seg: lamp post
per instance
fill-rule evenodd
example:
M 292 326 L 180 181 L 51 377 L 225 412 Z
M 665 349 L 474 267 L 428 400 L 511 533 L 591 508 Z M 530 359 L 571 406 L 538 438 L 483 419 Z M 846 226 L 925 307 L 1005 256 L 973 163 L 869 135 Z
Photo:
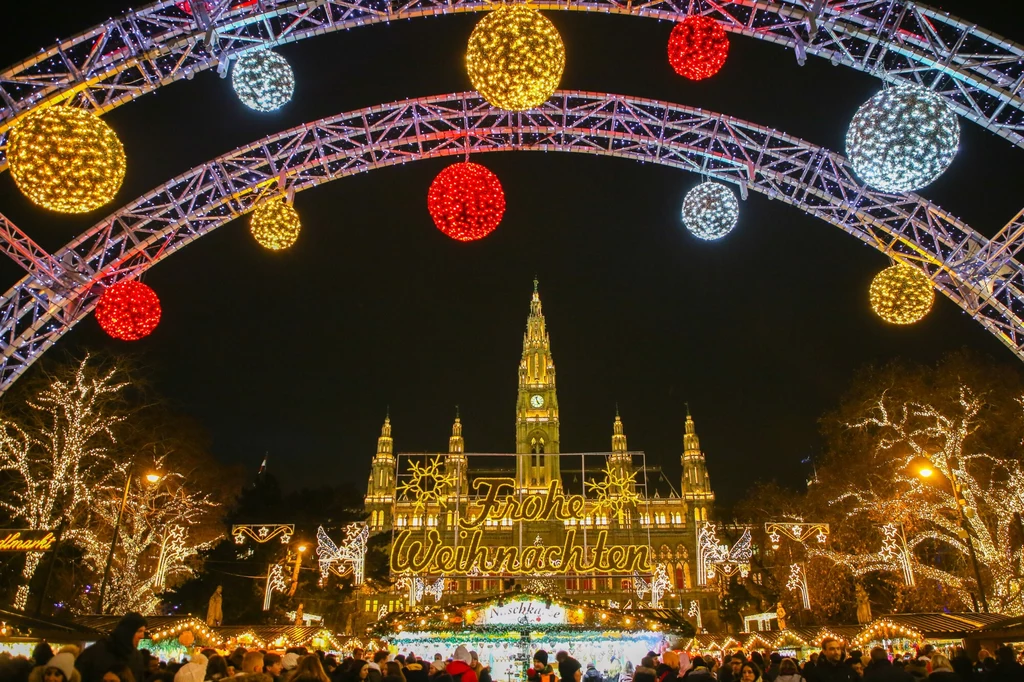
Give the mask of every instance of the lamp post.
M 107 557 L 99 594 L 99 599 L 97 607 L 97 613 L 103 616 L 106 590 L 108 584 L 115 550 L 118 539 L 122 517 L 125 510 L 130 489 L 134 467 L 134 461 L 129 468 L 121 502 L 116 519 L 114 530 Z M 160 475 L 153 473 L 149 473 L 144 478 L 151 484 L 160 481 Z
M 952 467 L 949 466 L 948 457 L 946 460 L 948 475 L 955 498 L 961 529 L 960 535 L 966 542 L 975 575 L 982 607 L 984 613 L 989 613 L 989 609 L 982 579 L 980 567 L 968 523 L 967 502 L 963 496 L 961 486 Z M 931 466 L 925 465 L 919 469 L 919 475 L 926 479 L 930 478 L 935 472 Z

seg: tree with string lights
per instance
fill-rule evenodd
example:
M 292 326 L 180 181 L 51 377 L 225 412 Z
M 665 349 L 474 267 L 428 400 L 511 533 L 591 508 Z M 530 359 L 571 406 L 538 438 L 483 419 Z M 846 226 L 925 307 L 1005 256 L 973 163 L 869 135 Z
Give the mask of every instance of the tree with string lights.
M 68 376 L 56 375 L 45 376 L 46 385 L 26 402 L 19 415 L 6 404 L 0 414 L 0 508 L 15 522 L 28 529 L 74 532 L 78 524 L 86 522 L 94 505 L 119 472 L 118 463 L 111 453 L 116 441 L 114 429 L 125 417 L 123 394 L 127 381 L 116 366 L 90 362 L 88 355 Z M 29 593 L 29 584 L 39 565 L 41 553 L 27 553 L 14 603 L 17 608 L 25 608 Z

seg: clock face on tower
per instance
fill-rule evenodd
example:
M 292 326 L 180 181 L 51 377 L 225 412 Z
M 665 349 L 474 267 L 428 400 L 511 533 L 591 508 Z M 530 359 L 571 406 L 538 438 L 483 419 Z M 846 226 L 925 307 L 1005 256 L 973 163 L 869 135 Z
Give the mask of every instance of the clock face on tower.
M 530 400 L 531 406 L 535 408 L 541 408 L 544 404 L 544 400 L 543 396 L 539 395 L 533 395 Z

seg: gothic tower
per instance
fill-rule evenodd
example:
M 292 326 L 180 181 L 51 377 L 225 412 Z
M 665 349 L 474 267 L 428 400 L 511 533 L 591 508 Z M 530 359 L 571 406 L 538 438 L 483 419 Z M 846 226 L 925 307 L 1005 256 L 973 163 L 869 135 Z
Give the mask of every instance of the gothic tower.
M 621 478 L 628 478 L 633 472 L 632 458 L 628 451 L 627 440 L 624 430 L 624 426 L 617 409 L 613 425 L 612 446 L 612 452 L 608 459 L 609 466 Z
M 516 453 L 522 456 L 517 458 L 517 480 L 520 487 L 546 489 L 552 480 L 560 480 L 559 457 L 559 422 L 555 380 L 555 369 L 538 290 L 538 282 L 535 278 L 519 370 L 516 428 Z
M 449 449 L 445 461 L 445 468 L 446 474 L 453 474 L 458 487 L 454 487 L 448 492 L 452 494 L 457 491 L 459 495 L 464 497 L 468 495 L 467 459 L 464 453 L 465 449 L 461 421 L 456 408 L 456 415 L 452 430 L 452 434 L 449 439 Z
M 694 516 L 695 522 L 707 521 L 714 501 L 714 494 L 711 488 L 706 466 L 705 456 L 700 447 L 699 439 L 696 433 L 694 421 L 687 405 L 687 412 L 684 430 L 684 448 L 681 458 L 683 474 L 682 479 L 682 490 L 684 499 L 693 500 Z
M 394 454 L 390 420 L 389 415 L 385 420 L 378 440 L 377 451 L 372 461 L 370 478 L 368 484 L 366 499 L 366 505 L 371 514 L 370 523 L 371 529 L 380 529 L 391 520 L 386 518 L 386 512 L 390 509 L 396 493 L 396 466 Z

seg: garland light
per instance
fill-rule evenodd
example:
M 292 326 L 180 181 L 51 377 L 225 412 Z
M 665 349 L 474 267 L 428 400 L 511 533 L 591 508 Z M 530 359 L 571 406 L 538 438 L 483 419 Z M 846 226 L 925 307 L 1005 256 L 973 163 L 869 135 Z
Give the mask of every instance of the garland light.
M 563 42 L 554 25 L 538 11 L 521 5 L 504 5 L 484 16 L 477 24 L 470 37 L 466 56 L 467 70 L 474 88 L 493 106 L 510 111 L 523 111 L 537 107 L 546 101 L 557 88 L 565 66 L 565 50 Z
M 917 268 L 906 264 L 896 264 L 882 271 L 875 276 L 870 286 L 869 293 L 870 304 L 875 313 L 887 322 L 900 325 L 912 324 L 921 320 L 930 311 L 935 299 L 934 289 L 931 282 L 925 274 Z
M 120 188 L 125 176 L 126 162 L 123 146 L 114 130 L 90 111 L 73 107 L 57 106 L 32 112 L 11 131 L 7 155 L 12 175 L 19 190 L 35 204 L 51 210 L 66 213 L 83 213 L 91 211 L 111 201 Z
M 235 63 L 232 70 L 232 86 L 241 101 L 248 107 L 257 111 L 266 112 L 276 110 L 291 100 L 294 90 L 294 78 L 292 69 L 284 57 L 270 50 L 264 49 L 243 54 Z
M 727 187 L 720 183 L 708 181 L 696 186 L 687 193 L 682 208 L 682 218 L 688 230 L 695 236 L 701 239 L 711 241 L 722 238 L 734 229 L 738 220 L 739 204 L 733 192 Z
M 254 210 L 250 223 L 250 231 L 257 242 L 262 246 L 270 250 L 277 251 L 288 248 L 294 244 L 298 238 L 301 227 L 299 216 L 294 207 L 283 200 L 274 199 L 265 203 Z
M 668 61 L 677 74 L 694 81 L 704 80 L 714 75 L 722 68 L 728 55 L 729 43 L 727 34 L 717 21 L 707 16 L 691 15 L 675 25 L 668 40 Z
M 428 210 L 437 228 L 453 239 L 461 241 L 472 241 L 480 239 L 491 233 L 501 221 L 505 208 L 505 196 L 499 180 L 495 174 L 482 165 L 469 162 L 462 162 L 447 167 L 436 176 L 428 191 Z
M 98 323 L 107 334 L 114 338 L 126 341 L 135 341 L 148 336 L 158 325 L 162 313 L 159 300 L 153 289 L 136 280 L 123 280 L 108 288 L 102 295 L 96 306 L 95 313 Z
M 919 189 L 931 183 L 948 168 L 958 150 L 960 129 L 957 117 L 939 96 L 920 86 L 908 84 L 890 87 L 879 92 L 859 109 L 851 122 L 846 138 L 847 154 L 858 177 L 867 184 L 882 191 L 901 193 Z

